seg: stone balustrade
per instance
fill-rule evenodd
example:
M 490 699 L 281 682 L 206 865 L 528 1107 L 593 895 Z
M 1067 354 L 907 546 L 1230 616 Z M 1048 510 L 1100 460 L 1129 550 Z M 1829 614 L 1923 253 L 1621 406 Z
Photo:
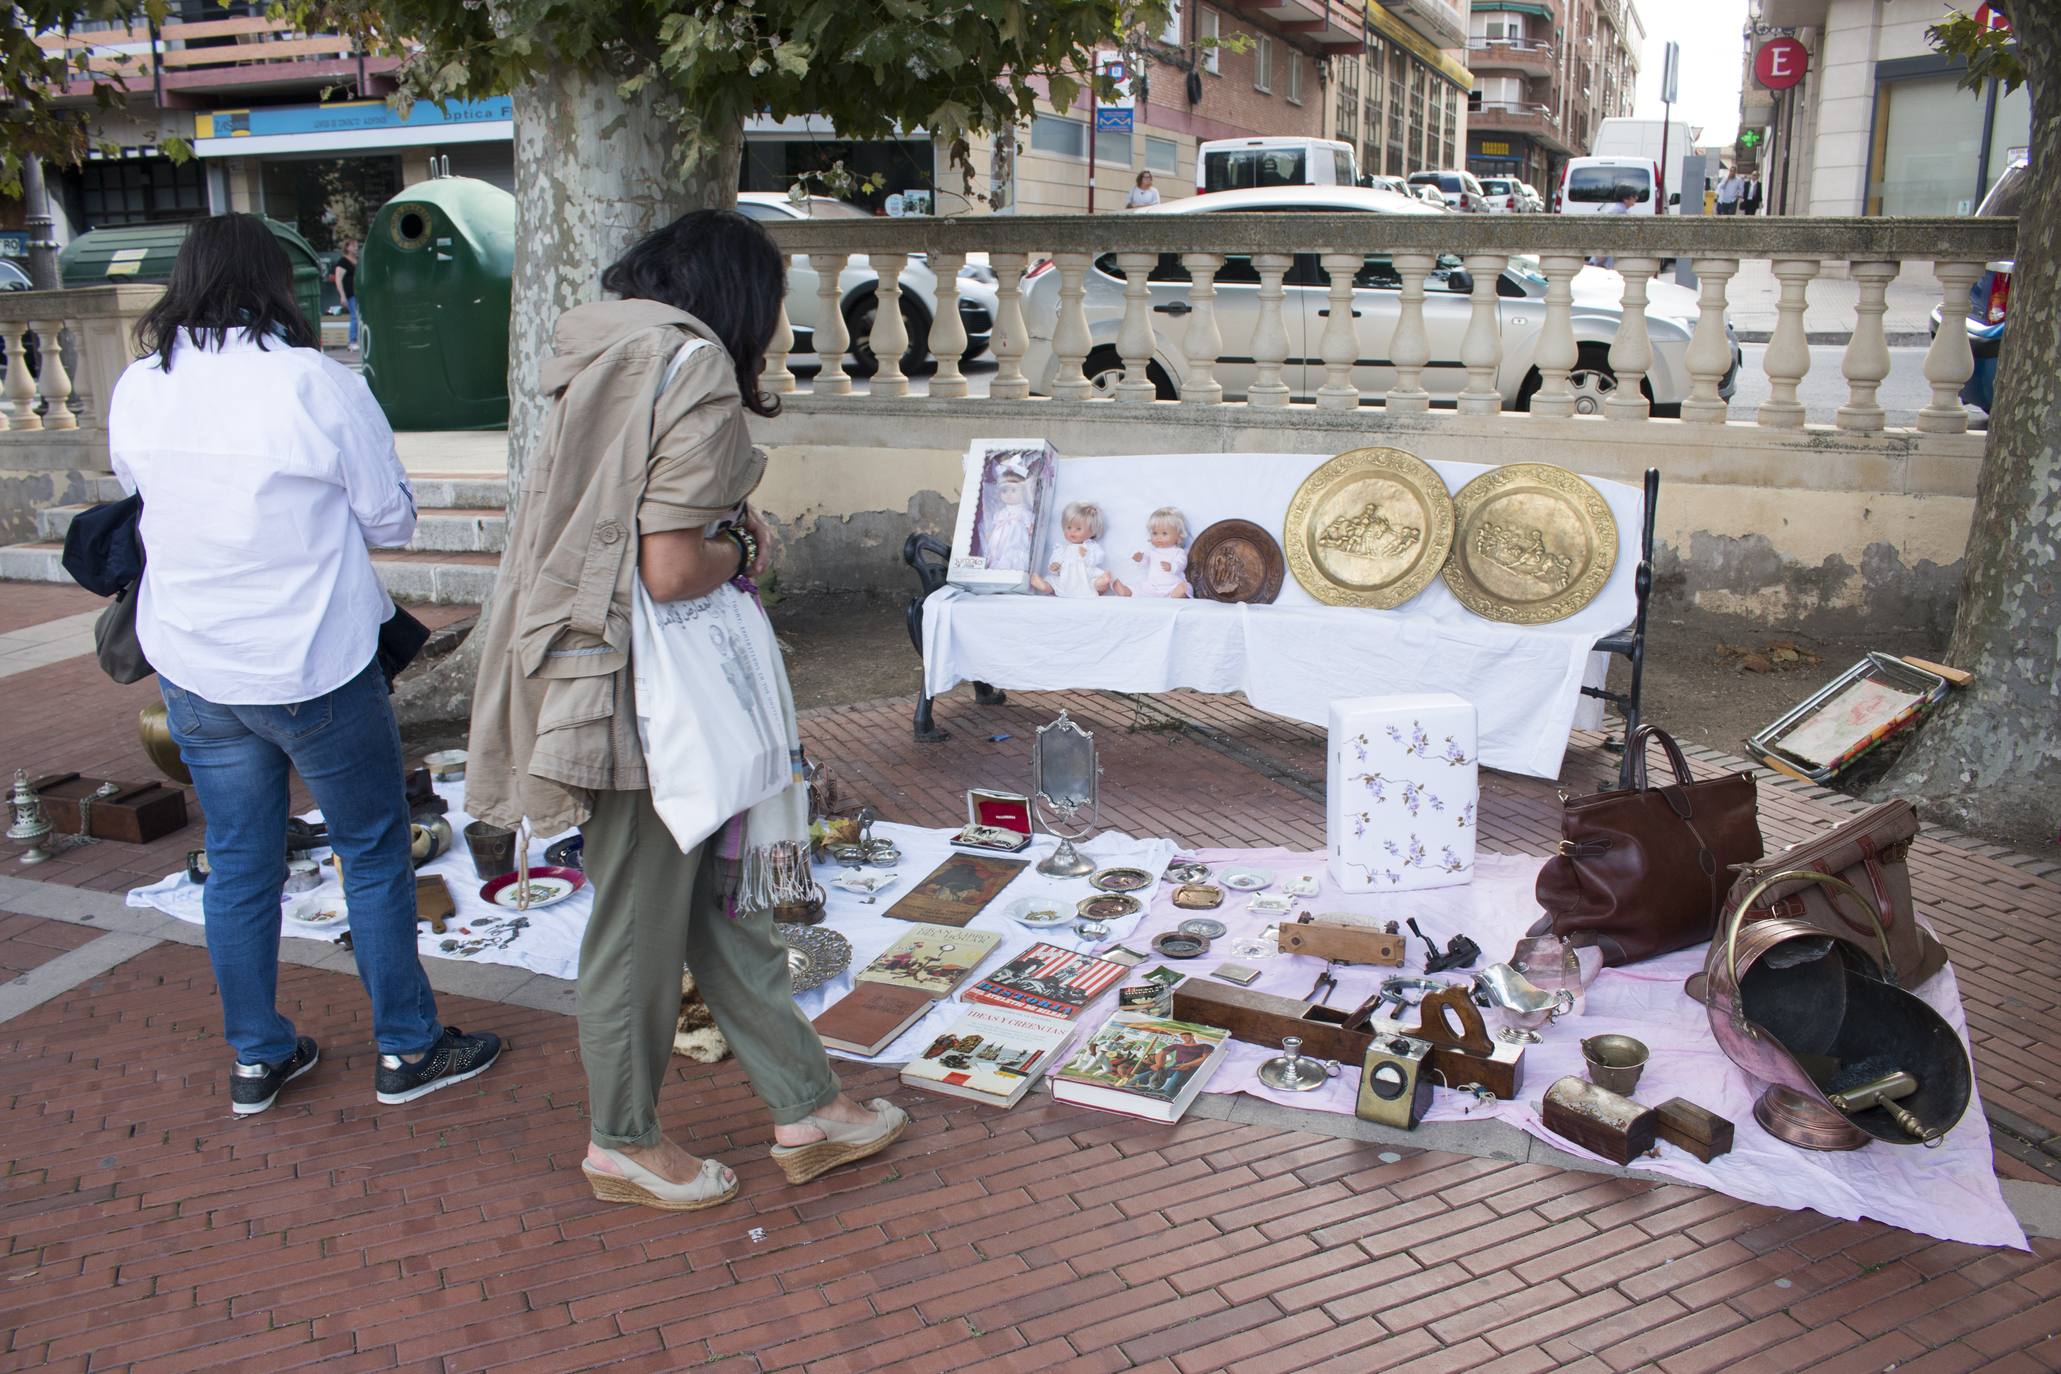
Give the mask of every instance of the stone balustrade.
M 5 382 L 0 382 L 0 436 L 77 430 L 104 431 L 107 403 L 119 374 L 136 355 L 134 325 L 163 292 L 157 285 L 115 285 L 61 290 L 0 293 L 0 346 L 6 358 Z M 20 363 L 34 357 L 34 370 Z
M 2016 221 L 1997 219 L 1832 219 L 1221 212 L 1208 214 L 833 220 L 769 225 L 784 254 L 806 258 L 819 275 L 817 396 L 849 396 L 835 283 L 849 256 L 864 253 L 883 274 L 883 304 L 893 307 L 899 269 L 919 252 L 939 271 L 940 301 L 928 342 L 940 372 L 928 395 L 939 402 L 963 399 L 966 335 L 952 299 L 955 271 L 969 253 L 985 253 L 998 278 L 991 399 L 1003 403 L 1047 391 L 1053 403 L 1138 405 L 1166 399 L 1152 375 L 1178 369 L 1180 407 L 1226 407 L 1225 371 L 1237 365 L 1246 408 L 1280 412 L 1304 394 L 1318 410 L 1380 405 L 1399 415 L 1447 409 L 1474 416 L 1519 409 L 1544 418 L 1595 415 L 1602 423 L 1659 423 L 1647 393 L 1663 375 L 1681 394 L 1664 408 L 1686 425 L 1725 425 L 1736 351 L 1727 320 L 1727 286 L 1745 260 L 1768 260 L 1780 285 L 1775 325 L 1763 357 L 1770 393 L 1750 423 L 1768 431 L 1806 427 L 1797 388 L 1812 366 L 1804 318 L 1813 282 L 1829 271 L 1855 280 L 1859 295 L 1841 368 L 1849 393 L 1831 428 L 1863 436 L 1886 428 L 1876 391 L 1889 370 L 1883 293 L 1905 262 L 1923 263 L 1937 278 L 1944 317 L 1959 323 L 1983 263 L 2013 255 Z M 1923 362 L 1933 399 L 1916 418 L 1919 434 L 1962 433 L 1968 421 L 1957 394 L 1974 367 L 1964 328 L 1939 330 Z M 1355 332 L 1356 275 L 1373 254 L 1393 266 L 1394 325 L 1373 347 L 1387 384 L 1370 392 L 1367 334 Z M 1698 280 L 1693 327 L 1658 350 L 1647 303 L 1672 260 L 1689 262 Z M 1577 338 L 1584 307 L 1571 288 L 1587 262 L 1608 261 L 1623 280 L 1618 315 L 1603 338 Z M 909 343 L 900 309 L 875 310 L 871 352 L 882 361 L 870 397 L 908 397 L 900 362 Z M 1453 357 L 1435 359 L 1427 332 L 1427 289 L 1462 294 L 1468 314 Z M 1544 282 L 1520 345 L 1508 324 L 1502 268 L 1521 255 Z M 1293 267 L 1303 274 L 1296 287 L 1327 296 L 1300 349 L 1284 319 L 1284 282 Z M 1255 293 L 1227 343 L 1224 265 L 1234 258 Z M 1026 315 L 1027 282 L 1048 271 L 1057 274 L 1056 312 Z M 793 337 L 784 320 L 767 375 L 776 392 L 798 389 L 786 361 Z M 1426 371 L 1464 369 L 1465 387 L 1441 397 L 1426 387 Z M 1606 356 L 1613 387 L 1599 398 L 1575 383 Z M 1023 371 L 1031 342 L 1057 361 L 1049 382 Z M 1513 403 L 1505 363 L 1528 363 L 1531 378 Z M 1167 266 L 1185 267 L 1186 287 L 1167 300 Z M 1094 304 L 1093 272 L 1123 280 Z M 1283 381 L 1286 366 L 1311 380 L 1300 391 Z

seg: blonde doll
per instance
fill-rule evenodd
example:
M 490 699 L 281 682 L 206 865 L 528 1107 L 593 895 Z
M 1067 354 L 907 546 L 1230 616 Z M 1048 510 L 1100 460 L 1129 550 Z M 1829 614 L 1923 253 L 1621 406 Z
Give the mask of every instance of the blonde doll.
M 1186 578 L 1188 530 L 1185 518 L 1177 508 L 1166 506 L 1154 511 L 1148 518 L 1148 537 L 1150 549 L 1132 554 L 1133 561 L 1141 566 L 1146 575 L 1141 586 L 1120 588 L 1122 594 L 1174 599 L 1190 597 L 1190 589 Z
M 1099 541 L 1106 530 L 1106 520 L 1100 508 L 1092 503 L 1070 502 L 1063 508 L 1061 521 L 1064 538 L 1049 564 L 1050 581 L 1043 577 L 1033 578 L 1036 591 L 1062 597 L 1081 598 L 1100 596 L 1108 592 L 1114 580 L 1105 567 L 1105 554 Z

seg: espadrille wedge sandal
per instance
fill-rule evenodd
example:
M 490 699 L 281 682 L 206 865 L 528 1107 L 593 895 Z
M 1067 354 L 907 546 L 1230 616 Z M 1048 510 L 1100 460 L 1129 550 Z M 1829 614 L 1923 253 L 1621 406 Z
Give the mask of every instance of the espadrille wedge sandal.
M 872 1114 L 871 1121 L 859 1124 L 843 1123 L 812 1115 L 803 1119 L 824 1133 L 824 1139 L 797 1146 L 773 1146 L 770 1152 L 791 1184 L 805 1183 L 837 1166 L 873 1155 L 898 1139 L 910 1121 L 905 1111 L 884 1098 L 876 1098 L 866 1104 Z
M 596 1146 L 622 1174 L 612 1174 L 595 1168 L 583 1160 L 582 1169 L 597 1199 L 673 1211 L 697 1210 L 725 1203 L 737 1194 L 739 1183 L 733 1172 L 713 1158 L 704 1159 L 697 1177 L 688 1183 L 677 1183 L 663 1178 L 616 1151 Z

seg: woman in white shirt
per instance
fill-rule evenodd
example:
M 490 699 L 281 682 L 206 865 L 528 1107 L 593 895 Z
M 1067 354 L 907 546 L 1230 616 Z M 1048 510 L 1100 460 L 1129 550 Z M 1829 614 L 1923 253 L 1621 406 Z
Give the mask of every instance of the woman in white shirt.
M 1128 195 L 1125 209 L 1136 209 L 1160 204 L 1160 196 L 1155 186 L 1152 172 L 1148 170 L 1139 172 L 1134 180 L 1134 187 Z
M 261 218 L 238 213 L 192 224 L 164 295 L 138 325 L 145 356 L 127 368 L 114 389 L 108 421 L 112 466 L 125 488 L 142 494 L 146 563 L 137 608 L 137 640 L 159 677 L 169 723 L 207 819 L 206 936 L 224 1010 L 224 1037 L 236 1052 L 229 1091 L 236 1114 L 265 1111 L 285 1084 L 315 1066 L 320 1052 L 275 1006 L 291 768 L 303 777 L 320 808 L 342 868 L 357 966 L 372 1001 L 378 1100 L 398 1104 L 486 1070 L 500 1041 L 439 1024 L 434 996 L 417 958 L 414 886 L 400 740 L 375 653 L 379 628 L 394 609 L 371 564 L 368 548 L 404 545 L 415 528 L 414 500 L 383 414 L 360 378 L 325 357 L 293 294 L 291 263 Z

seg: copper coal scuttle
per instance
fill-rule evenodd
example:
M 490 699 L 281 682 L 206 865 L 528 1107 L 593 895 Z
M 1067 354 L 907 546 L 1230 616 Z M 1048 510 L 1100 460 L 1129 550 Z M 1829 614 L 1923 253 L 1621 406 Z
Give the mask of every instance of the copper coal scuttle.
M 1690 980 L 1690 994 L 1705 1003 L 1717 1043 L 1740 1068 L 1770 1085 L 1756 1102 L 1753 1115 L 1770 1134 L 1797 1147 L 1822 1150 L 1855 1150 L 1873 1141 L 1936 1146 L 1962 1117 L 1972 1097 L 1972 1069 L 1965 1047 L 1948 1023 L 1922 999 L 1898 987 L 1886 937 L 1877 922 L 1878 949 L 1795 918 L 1741 921 L 1768 887 L 1797 878 L 1827 886 L 1873 915 L 1874 907 L 1849 884 L 1820 873 L 1791 870 L 1767 877 L 1732 902 L 1726 929 L 1711 945 L 1704 973 Z

